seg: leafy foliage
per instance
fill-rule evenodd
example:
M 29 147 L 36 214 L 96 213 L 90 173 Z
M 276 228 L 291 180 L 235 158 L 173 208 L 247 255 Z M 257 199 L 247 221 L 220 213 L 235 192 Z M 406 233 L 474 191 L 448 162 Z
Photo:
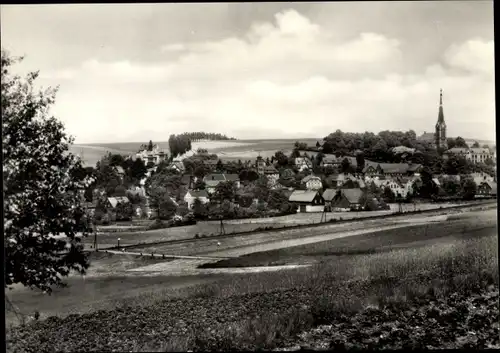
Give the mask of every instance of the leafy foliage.
M 79 238 L 75 237 L 79 231 L 85 236 L 87 231 L 83 225 L 84 213 L 81 203 L 84 190 L 92 181 L 83 174 L 79 173 L 82 168 L 81 161 L 68 151 L 73 139 L 65 134 L 63 124 L 54 117 L 49 116 L 49 108 L 54 103 L 56 90 L 37 91 L 34 84 L 39 72 L 29 73 L 25 79 L 11 74 L 10 67 L 23 59 L 10 57 L 8 53 L 2 49 L 1 56 L 1 87 L 4 207 L 5 287 L 17 283 L 51 292 L 51 285 L 64 285 L 62 278 L 74 270 L 84 274 L 89 265 Z M 51 236 L 64 234 L 68 239 L 56 239 Z

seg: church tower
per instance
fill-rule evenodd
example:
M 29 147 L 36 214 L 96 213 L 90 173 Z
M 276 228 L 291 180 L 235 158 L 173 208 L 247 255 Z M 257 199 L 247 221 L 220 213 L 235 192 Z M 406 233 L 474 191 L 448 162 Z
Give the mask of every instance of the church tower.
M 442 100 L 442 88 L 440 91 L 440 99 L 439 106 L 438 119 L 435 128 L 435 143 L 436 147 L 438 150 L 447 149 L 446 126 L 446 124 L 444 120 L 443 105 Z

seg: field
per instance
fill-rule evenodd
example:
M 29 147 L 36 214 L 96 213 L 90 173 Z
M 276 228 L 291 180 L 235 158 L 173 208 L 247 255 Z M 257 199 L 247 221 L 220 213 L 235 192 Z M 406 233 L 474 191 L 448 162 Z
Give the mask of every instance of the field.
M 101 249 L 116 246 L 120 237 L 120 245 L 136 245 L 142 243 L 147 243 L 193 239 L 198 234 L 199 237 L 204 236 L 220 235 L 220 222 L 216 221 L 205 221 L 199 222 L 195 225 L 169 228 L 147 231 L 141 231 L 98 234 L 98 243 Z M 224 221 L 225 234 L 241 232 L 255 231 L 259 229 L 270 228 L 280 228 L 292 226 L 300 224 L 316 224 L 321 222 L 322 213 L 300 213 L 291 215 L 279 217 L 236 220 L 228 220 Z M 332 219 L 341 220 L 346 220 L 386 214 L 397 211 L 395 206 L 392 211 L 357 212 L 338 212 L 326 213 L 326 218 L 328 222 Z M 446 203 L 440 204 L 422 203 L 416 205 L 416 210 L 427 210 L 436 208 L 436 212 L 441 212 L 437 208 L 454 206 L 455 204 Z M 86 244 L 91 245 L 95 239 L 91 236 L 83 239 Z M 414 207 L 413 205 L 403 205 L 403 211 L 412 211 Z
M 203 268 L 245 267 L 313 263 L 331 260 L 340 257 L 388 252 L 398 249 L 413 248 L 435 244 L 452 243 L 458 240 L 495 235 L 497 231 L 497 222 L 496 215 L 492 212 L 487 214 L 490 217 L 483 217 L 480 226 L 470 226 L 471 219 L 467 218 L 448 219 L 447 223 L 430 223 L 425 226 L 420 225 L 408 227 L 403 230 L 399 228 L 372 233 L 368 235 L 364 234 L 355 236 L 335 239 L 330 241 L 313 243 L 300 246 L 284 248 L 265 252 L 257 252 L 235 258 L 202 265 Z
M 248 140 L 226 141 L 204 141 L 192 143 L 192 148 L 195 152 L 199 148 L 207 149 L 209 153 L 217 153 L 222 160 L 255 159 L 259 154 L 265 158 L 270 157 L 278 150 L 282 150 L 288 153 L 291 151 L 296 140 L 292 139 L 276 140 Z M 94 166 L 108 151 L 112 153 L 129 155 L 137 152 L 141 145 L 148 142 L 143 142 L 104 143 L 98 144 L 75 144 L 70 147 L 70 151 L 75 154 L 82 156 L 86 166 Z M 321 139 L 301 139 L 300 142 L 305 142 L 313 146 Z M 169 150 L 168 142 L 153 142 L 159 145 L 160 149 Z
M 326 243 L 286 249 L 286 256 L 320 256 L 324 260 L 306 268 L 274 272 L 207 277 L 191 276 L 192 280 L 206 281 L 173 293 L 166 289 L 179 284 L 171 277 L 144 277 L 142 291 L 148 295 L 137 293 L 138 299 L 123 298 L 124 287 L 117 279 L 116 305 L 115 309 L 34 322 L 7 331 L 7 351 L 126 351 L 245 350 L 285 348 L 293 349 L 308 348 L 340 349 L 345 348 L 499 348 L 498 265 L 498 238 L 493 212 L 478 212 L 471 214 L 459 214 L 430 226 L 425 224 L 393 231 L 335 240 Z M 79 294 L 75 289 L 72 297 L 66 296 L 67 303 L 81 301 L 81 308 L 89 302 L 89 292 Z M 127 277 L 130 287 L 140 288 L 136 277 Z M 379 246 L 374 253 L 365 253 L 375 243 Z M 98 289 L 95 300 L 103 299 Z M 108 299 L 112 298 L 112 293 L 107 291 Z M 177 277 L 184 282 L 188 277 Z

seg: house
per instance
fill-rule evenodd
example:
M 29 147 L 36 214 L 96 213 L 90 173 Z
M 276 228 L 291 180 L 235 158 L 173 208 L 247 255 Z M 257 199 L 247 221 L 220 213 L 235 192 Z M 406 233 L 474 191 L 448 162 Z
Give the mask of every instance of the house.
M 234 183 L 236 188 L 239 189 L 241 185 L 240 184 L 240 179 L 238 174 L 223 174 L 223 177 L 224 175 L 226 181 L 230 181 Z
M 212 194 L 219 183 L 223 182 L 230 181 L 234 183 L 236 188 L 240 188 L 240 180 L 238 175 L 236 174 L 229 174 L 215 173 L 214 173 L 206 175 L 203 179 L 205 183 L 207 192 L 210 194 Z
M 318 190 L 322 188 L 323 187 L 322 183 L 321 178 L 318 177 L 313 175 L 308 175 L 301 180 L 301 184 L 306 187 L 307 190 Z
M 362 209 L 363 205 L 361 204 L 362 200 L 363 192 L 360 188 L 356 189 L 343 189 L 338 192 L 335 196 L 332 201 L 331 206 L 334 211 L 341 211 L 358 210 Z
M 193 209 L 195 200 L 197 198 L 202 202 L 200 203 L 205 204 L 209 202 L 209 196 L 206 190 L 201 190 L 197 191 L 193 190 L 188 190 L 188 191 L 184 197 L 184 201 L 188 204 L 188 209 Z
M 318 191 L 300 190 L 296 190 L 289 196 L 289 202 L 290 202 L 298 206 L 298 212 L 304 213 L 305 212 L 323 212 L 324 210 L 325 201 L 321 195 Z
M 217 173 L 207 174 L 203 179 L 204 183 L 205 183 L 207 192 L 211 194 L 216 191 L 215 190 L 215 189 L 220 182 L 225 182 L 226 180 L 223 174 Z
M 324 156 L 320 164 L 321 167 L 337 167 L 340 165 L 340 161 L 334 156 L 327 155 L 329 156 Z
M 178 161 L 173 161 L 168 167 L 169 169 L 177 171 L 178 173 L 182 173 L 185 171 L 185 167 L 183 163 L 184 162 Z
M 297 170 L 302 171 L 306 169 L 312 169 L 313 165 L 312 166 L 312 161 L 307 157 L 299 157 L 295 158 L 295 166 L 299 169 Z
M 267 178 L 269 187 L 274 189 L 275 188 L 279 178 L 279 173 L 277 169 L 273 166 L 268 166 L 264 168 L 264 174 Z
M 203 161 L 203 165 L 210 169 L 211 171 L 215 170 L 217 166 L 218 160 L 212 159 L 208 159 Z
M 331 211 L 331 204 L 333 200 L 339 191 L 336 189 L 329 188 L 324 191 L 322 196 L 325 201 L 326 210 Z
M 124 167 L 118 166 L 116 166 L 113 168 L 116 173 L 121 180 L 123 181 L 123 180 L 125 176 L 125 172 L 123 168 Z
M 326 180 L 326 184 L 331 188 L 338 188 L 342 186 L 347 179 L 347 177 L 345 174 L 341 173 L 342 174 L 333 174 L 327 177 Z
M 106 206 L 111 208 L 114 209 L 116 208 L 118 204 L 125 204 L 130 203 L 130 201 L 127 196 L 123 196 L 121 197 L 108 197 Z
M 411 154 L 415 153 L 416 149 L 414 148 L 409 148 L 405 146 L 402 145 L 391 148 L 390 151 L 394 154 L 400 154 L 404 153 Z
M 474 164 L 481 163 L 485 163 L 489 159 L 493 159 L 491 152 L 488 148 L 451 148 L 443 153 L 443 158 L 446 159 L 453 155 L 462 157 Z
M 281 178 L 286 179 L 293 178 L 295 176 L 295 172 L 294 174 L 293 170 L 286 168 L 287 169 L 282 169 L 280 175 Z
M 97 204 L 97 200 L 93 200 L 92 202 L 86 202 L 88 201 L 83 202 L 82 206 L 85 211 L 87 215 L 93 216 L 94 215 Z
M 264 175 L 264 171 L 265 171 L 266 164 L 262 157 L 260 156 L 258 156 L 256 161 L 256 165 L 257 173 L 260 175 Z
M 496 197 L 497 195 L 497 183 L 492 181 L 483 181 L 477 188 L 476 196 L 479 197 Z
M 157 165 L 166 160 L 167 158 L 167 154 L 164 150 L 160 150 L 158 145 L 154 145 L 152 150 L 148 152 L 147 148 L 145 148 L 141 150 L 136 154 L 136 158 L 140 158 L 144 161 L 146 165 L 150 163 Z

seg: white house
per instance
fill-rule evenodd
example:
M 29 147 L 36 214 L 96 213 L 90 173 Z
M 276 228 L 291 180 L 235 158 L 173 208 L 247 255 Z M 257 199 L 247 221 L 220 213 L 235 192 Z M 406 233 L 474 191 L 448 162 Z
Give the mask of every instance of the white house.
M 306 185 L 304 186 L 308 189 L 306 190 L 318 190 L 322 188 L 323 187 L 322 183 L 321 178 L 318 177 L 313 175 L 308 175 L 302 179 L 301 184 Z
M 312 169 L 313 166 L 311 161 L 309 158 L 305 157 L 299 157 L 295 158 L 295 166 L 297 167 L 299 171 L 302 171 L 306 169 Z
M 209 202 L 209 196 L 207 192 L 208 191 L 202 190 L 197 191 L 193 190 L 188 190 L 184 198 L 184 200 L 188 205 L 188 209 L 193 209 L 195 199 L 197 198 L 200 200 L 202 204 L 205 204 Z
M 154 145 L 152 151 L 148 151 L 147 149 L 144 149 L 140 151 L 136 154 L 136 158 L 139 158 L 141 159 L 146 163 L 144 164 L 153 163 L 156 165 L 160 164 L 161 162 L 166 160 L 167 156 L 167 154 L 164 150 L 160 150 L 158 145 Z
M 445 159 L 450 157 L 451 155 L 455 155 L 463 157 L 467 160 L 475 164 L 478 163 L 484 163 L 488 159 L 493 159 L 493 156 L 488 148 L 451 148 L 443 153 L 443 156 Z

